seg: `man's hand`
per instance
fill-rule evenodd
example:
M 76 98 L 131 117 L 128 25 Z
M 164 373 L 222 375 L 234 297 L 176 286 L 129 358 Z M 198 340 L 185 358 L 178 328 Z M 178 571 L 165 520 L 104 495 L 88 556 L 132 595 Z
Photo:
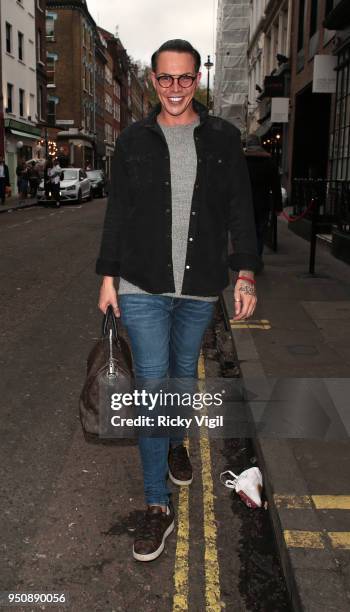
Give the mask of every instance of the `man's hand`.
M 100 290 L 98 308 L 105 314 L 109 305 L 113 306 L 114 313 L 116 317 L 120 318 L 120 312 L 118 304 L 117 294 L 116 290 L 114 286 L 114 281 L 113 277 L 105 276 L 102 283 Z
M 234 299 L 235 315 L 232 320 L 241 320 L 250 317 L 254 312 L 256 306 L 257 300 L 255 286 L 254 282 L 250 282 L 249 280 L 237 280 L 234 291 Z M 241 270 L 238 276 L 243 276 L 254 281 L 254 273 L 250 271 L 245 271 Z

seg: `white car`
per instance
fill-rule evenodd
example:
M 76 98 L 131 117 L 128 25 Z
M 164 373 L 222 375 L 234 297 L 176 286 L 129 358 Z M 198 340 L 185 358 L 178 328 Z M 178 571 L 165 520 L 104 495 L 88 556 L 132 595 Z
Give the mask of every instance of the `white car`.
M 80 168 L 64 168 L 62 171 L 62 179 L 60 182 L 60 202 L 75 201 L 79 203 L 84 199 L 88 200 L 92 199 L 93 194 L 91 182 L 87 176 L 85 171 Z M 44 180 L 42 180 L 38 188 L 37 195 L 38 203 L 50 201 L 53 199 L 49 188 L 45 190 Z

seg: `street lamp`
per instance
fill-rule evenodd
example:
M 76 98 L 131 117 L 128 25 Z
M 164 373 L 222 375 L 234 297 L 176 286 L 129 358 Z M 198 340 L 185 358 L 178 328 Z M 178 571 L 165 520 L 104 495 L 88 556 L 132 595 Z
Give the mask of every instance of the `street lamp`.
M 207 61 L 204 65 L 207 69 L 207 106 L 209 110 L 209 105 L 210 87 L 210 70 L 213 66 L 213 64 L 210 59 L 210 55 L 208 55 L 208 57 Z

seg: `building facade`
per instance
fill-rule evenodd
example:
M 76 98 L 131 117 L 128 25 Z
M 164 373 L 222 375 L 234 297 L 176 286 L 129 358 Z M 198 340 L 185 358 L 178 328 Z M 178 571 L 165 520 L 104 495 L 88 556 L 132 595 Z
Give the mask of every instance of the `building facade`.
M 67 158 L 71 165 L 82 167 L 89 165 L 94 166 L 96 157 L 95 68 L 95 55 L 96 25 L 88 10 L 85 0 L 47 0 L 46 25 L 48 94 L 47 111 L 48 124 L 60 131 L 50 132 L 57 140 L 57 145 L 59 153 Z
M 244 134 L 246 130 L 246 111 L 248 91 L 248 70 L 247 53 L 249 34 L 250 0 L 219 0 L 217 15 L 217 34 L 214 89 L 214 114 L 219 115 L 235 124 Z
M 36 127 L 37 119 L 37 74 L 36 53 L 35 0 L 22 0 L 14 2 L 1 2 L 1 44 L 2 66 L 2 92 L 4 107 L 4 148 L 6 162 L 9 166 L 10 180 L 14 194 L 17 187 L 16 168 L 20 160 L 27 160 L 36 157 L 37 149 L 40 139 L 41 129 Z
M 265 147 L 272 155 L 280 170 L 283 183 L 287 186 L 289 173 L 288 156 L 289 121 L 290 111 L 288 107 L 288 116 L 283 123 L 275 120 L 272 110 L 275 102 L 279 99 L 289 99 L 290 89 L 290 56 L 292 17 L 292 0 L 251 0 L 250 7 L 250 28 L 248 52 L 248 63 L 249 87 L 247 105 L 247 132 L 257 134 L 262 140 Z

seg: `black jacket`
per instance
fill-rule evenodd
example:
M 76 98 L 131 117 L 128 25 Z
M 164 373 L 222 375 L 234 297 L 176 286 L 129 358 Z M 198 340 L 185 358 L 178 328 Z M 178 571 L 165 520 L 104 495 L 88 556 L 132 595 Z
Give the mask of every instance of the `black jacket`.
M 175 292 L 172 264 L 172 212 L 169 150 L 163 133 L 156 120 L 161 108 L 159 104 L 147 118 L 130 126 L 123 131 L 117 141 L 112 166 L 111 186 L 105 219 L 100 252 L 96 267 L 96 273 L 109 276 L 120 276 L 144 290 L 154 294 Z M 228 264 L 234 270 L 246 269 L 258 270 L 260 263 L 256 248 L 256 240 L 250 184 L 245 160 L 241 148 L 239 130 L 231 124 L 217 117 L 209 116 L 205 107 L 200 103 L 193 101 L 195 111 L 200 115 L 200 124 L 193 130 L 197 155 L 197 171 L 191 207 L 187 250 L 182 290 L 183 295 L 216 296 L 228 285 Z M 228 229 L 231 234 L 233 253 L 228 256 Z
M 253 203 L 254 209 L 257 214 L 271 209 L 277 212 L 283 211 L 280 176 L 277 168 L 270 154 L 262 149 L 246 151 L 246 159 L 252 187 Z

